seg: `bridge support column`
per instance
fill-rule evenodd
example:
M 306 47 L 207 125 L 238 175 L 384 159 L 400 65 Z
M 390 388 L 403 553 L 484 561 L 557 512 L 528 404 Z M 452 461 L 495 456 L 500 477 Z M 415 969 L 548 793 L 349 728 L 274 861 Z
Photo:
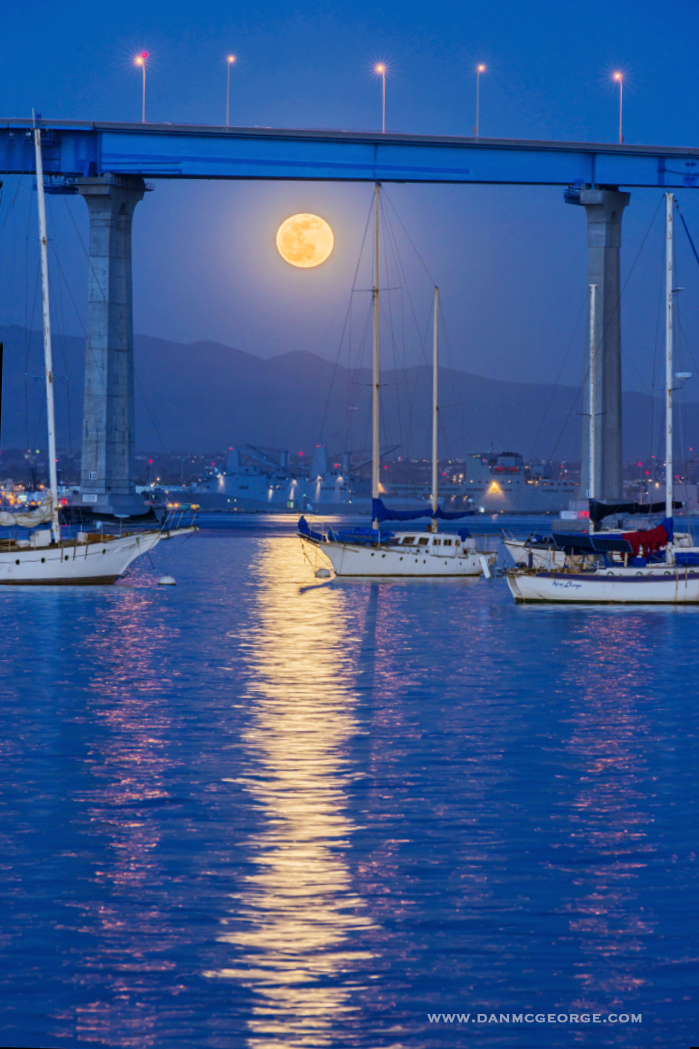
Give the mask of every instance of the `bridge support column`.
M 588 227 L 588 284 L 597 284 L 596 335 L 596 405 L 590 406 L 589 364 L 590 360 L 589 328 L 587 324 L 585 368 L 587 378 L 584 389 L 581 496 L 586 496 L 589 490 L 589 412 L 595 413 L 597 459 L 596 470 L 596 495 L 598 499 L 614 501 L 623 498 L 622 447 L 621 323 L 620 249 L 622 214 L 630 199 L 630 194 L 613 188 L 590 188 L 580 190 L 580 204 L 585 207 Z
M 90 231 L 87 326 L 81 473 L 82 505 L 96 511 L 124 516 L 146 512 L 145 501 L 135 493 L 132 262 L 131 236 L 133 213 L 146 188 L 142 178 L 108 175 L 78 179 L 78 188 L 89 209 Z

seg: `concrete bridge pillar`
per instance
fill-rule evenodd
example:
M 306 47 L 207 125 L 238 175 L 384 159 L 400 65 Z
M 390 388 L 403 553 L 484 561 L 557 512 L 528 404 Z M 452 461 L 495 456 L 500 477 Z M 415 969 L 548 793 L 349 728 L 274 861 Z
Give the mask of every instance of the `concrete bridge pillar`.
M 147 507 L 135 491 L 132 260 L 131 236 L 133 215 L 136 205 L 144 197 L 145 183 L 140 177 L 108 175 L 78 179 L 78 188 L 89 209 L 90 225 L 87 332 L 83 421 L 81 485 L 83 505 L 98 512 L 125 515 L 143 513 Z
M 595 413 L 597 459 L 596 470 L 596 498 L 604 500 L 619 500 L 623 495 L 622 450 L 621 320 L 620 254 L 622 214 L 630 199 L 630 193 L 611 188 L 583 188 L 580 192 L 580 203 L 586 209 L 588 228 L 588 284 L 597 284 L 596 335 L 596 405 L 590 406 L 589 362 L 590 356 L 588 316 L 586 343 L 582 459 L 581 496 L 586 496 L 589 489 L 589 412 Z

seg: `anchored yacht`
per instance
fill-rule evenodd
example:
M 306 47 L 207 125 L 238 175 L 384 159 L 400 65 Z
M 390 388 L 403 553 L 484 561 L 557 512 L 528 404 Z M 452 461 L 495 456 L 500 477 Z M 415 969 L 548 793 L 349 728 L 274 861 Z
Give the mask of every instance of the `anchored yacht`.
M 437 576 L 489 576 L 489 564 L 494 563 L 496 555 L 477 549 L 475 541 L 464 528 L 456 535 L 438 535 L 438 521 L 462 519 L 474 511 L 449 512 L 438 505 L 438 345 L 439 289 L 434 287 L 433 333 L 431 505 L 411 512 L 389 509 L 380 498 L 380 428 L 379 281 L 379 186 L 377 182 L 374 195 L 374 226 L 372 400 L 372 528 L 355 528 L 335 533 L 332 528 L 325 533 L 312 530 L 303 516 L 299 522 L 299 536 L 303 546 L 311 546 L 325 554 L 338 576 L 424 577 Z M 414 531 L 382 534 L 380 525 L 387 521 L 409 521 L 422 517 L 431 517 L 430 534 L 418 535 Z

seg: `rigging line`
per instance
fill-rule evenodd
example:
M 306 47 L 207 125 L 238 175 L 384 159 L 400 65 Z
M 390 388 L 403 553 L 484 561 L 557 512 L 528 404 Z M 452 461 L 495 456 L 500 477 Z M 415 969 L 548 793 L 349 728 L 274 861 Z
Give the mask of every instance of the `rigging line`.
M 134 366 L 134 375 L 145 406 L 152 423 L 157 436 L 162 446 L 163 451 L 167 452 L 161 429 L 157 420 L 151 408 L 138 372 Z
M 397 219 L 399 224 L 412 248 L 429 277 L 432 288 L 436 284 L 408 233 L 395 206 L 391 201 L 387 191 L 384 189 L 384 197 L 391 210 Z M 420 338 L 420 327 L 410 292 L 410 286 L 399 254 L 398 259 L 399 271 L 401 275 L 403 285 L 407 294 L 418 338 Z
M 659 401 L 654 392 L 656 382 L 661 334 L 661 325 L 664 301 L 665 265 L 662 253 L 659 257 L 659 278 L 654 353 L 651 380 L 652 413 L 651 434 L 651 461 L 653 457 L 653 447 L 659 448 L 660 442 L 660 425 Z
M 447 319 L 442 309 L 440 307 L 440 326 L 444 334 L 444 342 L 447 348 L 448 362 L 454 377 L 454 388 L 456 393 L 457 383 L 457 371 L 454 358 L 452 351 Z M 459 380 L 458 398 L 457 402 L 459 409 L 459 416 L 461 423 L 461 444 L 462 450 L 465 449 L 466 441 L 465 416 L 465 408 L 462 385 Z
M 683 450 L 687 447 L 685 443 L 686 437 L 685 428 L 687 404 L 683 395 L 679 405 L 680 430 L 679 437 L 680 448 L 683 449 L 681 454 L 682 456 L 681 460 L 686 483 L 686 452 Z M 695 368 L 697 368 L 697 363 L 691 350 L 690 345 L 678 315 L 677 320 L 678 328 L 684 341 L 686 349 Z
M 456 391 L 456 380 L 457 370 L 454 351 L 453 351 L 447 321 L 447 315 L 440 301 L 440 327 L 443 333 L 443 340 L 446 350 L 447 364 L 452 373 L 455 393 Z M 459 409 L 459 418 L 461 419 L 462 435 L 462 445 L 465 445 L 464 416 L 464 408 L 463 395 L 461 389 L 459 389 L 458 398 L 456 403 Z
M 76 233 L 79 243 L 88 262 L 88 267 L 94 278 L 94 283 L 99 289 L 102 296 L 102 301 L 106 303 L 107 299 L 105 291 L 101 283 L 98 279 L 88 251 L 69 205 L 66 197 L 62 196 L 63 204 Z M 104 364 L 100 362 L 95 350 L 89 344 L 86 333 L 86 357 L 89 349 L 90 357 L 93 364 L 98 370 L 102 382 L 106 382 L 106 377 L 104 368 Z
M 392 222 L 390 213 L 387 208 L 386 222 L 390 230 L 398 277 L 401 287 L 401 314 L 404 348 L 404 359 L 403 368 L 408 391 L 407 415 L 409 441 L 403 441 L 402 424 L 401 419 L 401 439 L 409 458 L 412 450 L 409 446 L 414 432 L 414 411 L 421 366 L 427 365 L 427 336 L 431 323 L 431 309 L 426 312 L 424 333 L 421 329 L 402 255 L 399 249 L 397 234 Z M 406 300 L 415 331 L 419 350 L 417 367 L 408 368 L 406 353 L 407 342 L 406 321 Z M 395 207 L 391 204 L 391 211 L 397 215 Z
M 384 242 L 383 262 L 384 268 L 386 287 L 391 287 L 390 263 L 392 253 L 395 257 L 395 248 L 387 211 L 379 200 L 380 213 L 383 220 Z M 386 319 L 392 353 L 394 372 L 398 375 L 398 357 L 393 319 L 393 304 L 392 295 L 381 297 L 380 304 L 380 312 Z M 403 444 L 403 437 L 400 413 L 400 395 L 395 390 L 398 413 L 398 422 L 400 440 Z M 386 419 L 385 406 L 386 400 L 385 396 L 382 400 L 382 418 L 384 422 L 386 439 L 390 440 L 390 433 Z M 396 272 L 400 272 L 397 265 Z
M 685 416 L 684 395 L 683 391 L 678 391 L 678 411 L 679 421 L 678 432 L 680 450 L 685 448 Z M 687 349 L 689 349 L 688 342 L 685 335 L 681 320 L 681 309 L 680 302 L 681 296 L 677 295 L 675 301 L 675 308 L 674 315 L 676 318 L 678 327 Z M 676 286 L 680 286 L 680 277 L 678 261 L 675 256 L 674 263 L 674 267 Z M 678 339 L 677 354 L 680 371 L 684 370 L 681 356 L 682 342 Z M 685 456 L 683 451 L 681 451 L 681 461 L 684 473 L 684 466 Z
M 683 214 L 680 209 L 678 201 L 675 199 L 675 206 L 680 216 L 681 221 L 690 244 L 692 251 L 697 262 L 699 265 L 699 255 L 693 241 Z
M 17 175 L 15 192 L 8 204 L 3 220 L 2 227 L 0 227 L 0 231 L 4 229 L 9 218 L 14 209 L 22 182 L 22 177 Z
M 410 411 L 411 433 L 415 431 L 415 412 L 416 408 L 421 407 L 416 404 L 416 400 L 421 376 L 427 372 L 431 375 L 431 364 L 427 358 L 427 341 L 430 329 L 433 324 L 433 315 L 431 312 L 426 315 L 424 335 L 419 336 L 421 339 L 421 351 L 418 363 L 412 370 L 413 377 L 412 388 L 410 391 Z M 431 391 L 424 399 L 431 405 Z M 423 400 L 422 395 L 419 400 Z M 414 446 L 412 449 L 414 453 Z
M 579 388 L 576 392 L 575 397 L 571 405 L 570 409 L 561 429 L 561 430 L 551 453 L 551 461 L 553 461 L 558 446 L 565 430 L 569 422 L 574 409 L 576 406 L 581 395 L 582 388 Z
M 393 307 L 392 296 L 382 299 L 383 309 L 387 318 L 393 357 L 394 369 L 397 376 L 402 373 L 403 380 L 407 381 L 405 361 L 405 334 L 404 327 L 402 331 L 403 341 L 403 348 L 402 359 L 396 336 L 396 328 L 393 317 Z M 397 245 L 388 210 L 382 208 L 384 223 L 386 249 L 384 253 L 384 265 L 387 287 L 391 286 L 390 262 L 393 261 L 399 281 L 401 270 Z M 395 389 L 395 403 L 398 425 L 398 435 L 401 446 L 405 447 L 405 436 L 403 426 L 403 414 L 401 410 L 401 400 L 400 391 Z M 401 287 L 401 304 L 403 301 L 403 291 Z
M 429 278 L 432 285 L 435 286 L 437 283 L 423 259 L 403 223 L 395 207 L 387 194 L 386 198 L 388 203 L 395 215 L 413 249 Z
M 664 195 L 661 195 L 659 201 L 628 274 L 620 293 L 618 302 L 609 319 L 604 329 L 603 336 L 604 337 L 618 310 L 620 311 L 621 301 L 652 228 L 664 199 Z M 644 386 L 639 372 L 634 361 L 622 350 L 623 361 L 636 373 L 637 388 L 637 392 L 643 392 Z
M 699 265 L 699 256 L 693 240 L 690 233 L 685 219 L 677 200 L 675 200 L 675 206 L 679 215 L 696 261 Z M 678 323 L 687 347 L 687 349 L 696 369 L 696 363 L 690 347 L 689 342 L 679 320 L 679 308 L 678 310 Z
M 29 334 L 27 338 L 27 350 L 25 360 L 25 410 L 27 434 L 27 448 L 36 443 L 36 441 L 30 443 L 29 434 L 29 418 L 28 395 L 28 387 L 29 359 L 31 352 L 31 333 L 33 330 L 33 323 L 35 315 L 40 275 L 39 265 L 37 264 L 34 293 L 30 318 L 30 326 L 28 330 Z
M 587 295 L 584 295 L 582 300 L 580 308 L 566 349 L 557 374 L 556 379 L 552 387 L 546 407 L 541 417 L 538 431 L 534 440 L 529 458 L 533 460 L 536 449 L 547 415 L 549 411 L 555 394 L 557 390 L 563 369 L 578 329 L 579 324 L 587 302 Z
M 356 286 L 359 269 L 364 251 L 365 244 L 373 207 L 373 198 L 368 213 L 363 235 L 352 284 L 350 294 L 348 305 L 342 329 L 336 357 L 321 422 L 319 433 L 319 437 L 322 438 L 324 428 L 329 406 L 331 394 L 339 364 L 339 361 L 352 307 L 352 295 Z
M 421 336 L 421 327 L 410 290 L 410 286 L 400 253 L 397 246 L 397 239 L 389 218 L 387 221 L 395 244 L 396 262 L 400 282 L 403 289 L 408 300 L 417 338 L 422 349 L 423 359 L 425 359 L 426 348 L 426 337 Z M 397 215 L 395 207 L 391 204 L 391 210 Z M 404 227 L 398 215 L 400 225 L 404 230 Z M 427 330 L 429 330 L 429 317 L 427 323 Z M 408 239 L 415 250 L 409 237 Z
M 422 335 L 420 325 L 410 289 L 410 285 L 399 252 L 397 258 L 398 271 L 402 286 L 409 305 L 420 349 L 419 359 L 421 364 L 427 365 L 427 354 L 426 347 L 430 318 L 428 314 L 425 324 L 425 335 Z M 411 428 L 416 395 L 420 376 L 420 371 L 419 367 L 414 370 L 414 379 L 410 393 L 409 406 L 409 413 L 411 421 Z M 391 209 L 398 218 L 401 227 L 406 230 L 395 208 L 391 203 Z M 390 224 L 391 231 L 395 240 L 395 232 Z M 411 241 L 408 235 L 408 240 L 415 251 Z
M 25 238 L 25 280 L 24 284 L 25 290 L 24 345 L 24 389 L 25 411 L 25 433 L 26 447 L 29 448 L 29 415 L 27 374 L 29 370 L 29 361 L 31 342 L 31 328 L 29 310 L 29 290 L 30 286 L 29 273 L 30 235 L 31 216 L 32 212 L 31 197 L 28 202 L 27 213 L 27 224 Z M 36 297 L 36 279 L 38 279 L 38 270 L 35 276 L 35 284 L 34 297 Z M 31 322 L 33 324 L 33 309 Z
M 63 361 L 66 377 L 66 389 L 67 423 L 69 454 L 73 456 L 70 392 L 70 383 L 67 352 L 65 342 L 65 329 L 66 331 L 63 297 L 60 293 L 60 281 L 58 287 L 58 304 L 61 320 L 61 328 L 62 334 L 60 339 Z M 52 251 L 54 262 L 72 303 L 75 309 L 75 305 L 53 238 L 48 241 Z M 52 223 L 54 219 L 53 206 L 49 205 Z M 80 317 L 78 317 L 80 325 L 84 330 Z
M 69 297 L 75 311 L 78 322 L 84 336 L 86 336 L 86 329 L 72 294 L 64 271 L 61 265 L 59 257 L 52 240 L 50 240 L 49 243 L 51 247 L 55 261 Z
M 68 372 L 68 363 L 65 342 L 65 320 L 63 302 L 63 297 L 60 292 L 60 283 L 58 283 L 56 301 L 57 305 L 56 307 L 59 317 L 59 326 L 60 332 L 57 336 L 57 340 L 60 346 L 65 375 L 68 445 L 69 453 L 72 457 L 73 452 L 72 445 L 72 432 L 70 412 L 70 380 Z
M 351 346 L 349 347 L 350 357 L 348 376 L 348 390 L 351 397 L 357 376 L 360 370 L 360 365 L 363 359 L 368 339 L 368 335 L 371 325 L 372 309 L 369 305 L 366 310 L 364 325 L 360 339 L 354 366 L 351 361 Z M 368 414 L 364 412 L 364 422 L 363 424 L 361 410 L 367 406 L 360 403 L 356 406 L 359 415 L 356 420 L 356 436 L 358 441 L 362 440 L 366 441 L 367 428 L 371 423 L 370 401 Z M 351 420 L 351 408 L 348 404 L 348 415 Z M 360 401 L 360 396 L 355 398 Z
M 351 366 L 351 357 L 350 360 L 350 367 L 348 373 L 348 387 L 349 395 L 348 400 L 351 399 L 353 393 L 352 386 L 359 384 L 357 377 L 361 369 L 361 364 L 365 354 L 372 317 L 372 308 L 368 307 L 366 311 L 363 330 L 362 330 L 354 366 Z M 351 411 L 350 407 L 347 412 Z

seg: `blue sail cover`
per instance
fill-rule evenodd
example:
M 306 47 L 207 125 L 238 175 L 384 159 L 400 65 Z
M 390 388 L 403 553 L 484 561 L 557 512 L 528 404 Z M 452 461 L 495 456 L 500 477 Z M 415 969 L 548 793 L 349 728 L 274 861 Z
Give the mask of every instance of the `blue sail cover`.
M 305 536 L 317 542 L 321 542 L 325 541 L 325 537 L 322 533 L 313 531 L 310 527 L 304 516 L 301 516 L 298 522 L 298 531 L 299 535 Z
M 413 511 L 401 511 L 388 509 L 381 499 L 372 499 L 372 519 L 380 522 L 389 521 L 410 521 L 425 517 L 441 520 L 458 520 L 468 516 L 474 516 L 475 511 L 451 512 L 444 510 L 439 506 L 434 514 L 430 506 Z
M 436 512 L 432 515 L 435 519 L 444 520 L 456 520 L 471 516 L 475 516 L 475 510 L 456 512 L 443 510 L 441 507 L 438 507 Z

